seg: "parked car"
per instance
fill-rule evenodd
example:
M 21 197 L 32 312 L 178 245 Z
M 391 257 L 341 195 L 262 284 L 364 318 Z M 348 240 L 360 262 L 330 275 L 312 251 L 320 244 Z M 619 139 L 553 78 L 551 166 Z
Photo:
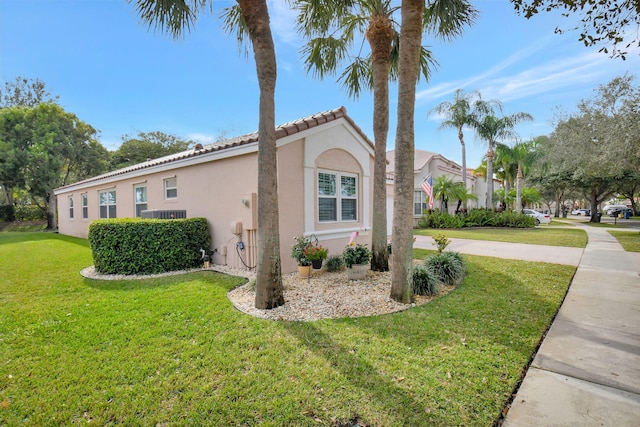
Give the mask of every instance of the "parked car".
M 573 215 L 581 216 L 582 215 L 587 216 L 591 216 L 591 212 L 590 209 L 578 209 L 574 210 L 570 213 Z
M 544 214 L 535 210 L 529 209 L 524 209 L 522 212 L 528 216 L 535 218 L 535 223 L 536 225 L 545 224 L 549 224 L 551 221 L 551 216 L 548 214 Z

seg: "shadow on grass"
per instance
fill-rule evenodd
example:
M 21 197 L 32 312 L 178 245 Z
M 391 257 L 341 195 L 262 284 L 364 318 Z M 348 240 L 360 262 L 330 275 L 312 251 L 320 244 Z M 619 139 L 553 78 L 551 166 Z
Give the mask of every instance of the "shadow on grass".
M 385 376 L 378 372 L 378 368 L 371 365 L 367 360 L 366 354 L 360 354 L 346 343 L 327 334 L 317 323 L 287 322 L 283 324 L 286 330 L 293 336 L 305 347 L 324 360 L 353 386 L 359 389 L 362 395 L 366 397 L 367 401 L 372 401 L 393 419 L 400 420 L 405 419 L 406 414 L 423 412 L 424 408 L 404 389 L 398 385 L 398 381 L 389 376 Z M 359 414 L 357 409 L 349 415 L 350 420 L 358 418 L 368 425 L 371 421 L 367 419 L 367 414 Z M 348 422 L 347 418 L 340 422 Z M 361 402 L 366 405 L 365 401 Z
M 224 283 L 229 290 L 246 283 L 246 279 L 241 277 L 232 276 L 222 273 L 211 271 L 198 271 L 194 272 L 189 272 L 167 276 L 144 279 L 101 280 L 83 277 L 83 284 L 94 289 L 108 291 L 134 291 L 144 289 L 149 289 L 164 288 L 179 285 L 187 281 L 199 280 L 212 283 L 213 284 Z

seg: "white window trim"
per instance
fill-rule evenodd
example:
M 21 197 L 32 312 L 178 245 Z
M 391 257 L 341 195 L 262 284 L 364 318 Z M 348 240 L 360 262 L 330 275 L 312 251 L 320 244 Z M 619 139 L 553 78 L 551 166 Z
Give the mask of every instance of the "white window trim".
M 315 195 L 317 208 L 316 211 L 316 222 L 323 224 L 348 223 L 357 223 L 361 217 L 360 206 L 359 175 L 354 173 L 336 171 L 324 169 L 318 169 L 315 175 L 316 185 L 316 191 Z M 320 174 L 334 175 L 336 178 L 336 195 L 332 196 L 336 199 L 336 220 L 320 220 L 320 215 L 319 200 L 321 197 L 326 198 L 333 198 L 330 196 L 321 196 L 319 193 L 319 188 L 318 183 Z M 342 200 L 356 200 L 356 218 L 344 220 L 342 218 Z M 350 177 L 355 178 L 355 196 L 351 197 L 344 197 L 341 195 L 342 177 Z
M 163 183 L 164 199 L 167 200 L 175 200 L 179 197 L 177 196 L 178 192 L 178 189 L 177 176 L 173 176 L 173 177 L 164 178 Z M 168 190 L 175 190 L 176 192 L 176 196 L 174 197 L 170 197 L 166 194 Z M 167 187 L 167 183 L 171 180 L 175 180 L 175 187 Z
M 143 204 L 147 206 L 145 210 L 148 209 L 148 190 L 146 182 L 144 183 L 134 185 L 133 197 L 134 199 L 134 217 L 138 217 L 137 213 L 138 211 L 138 205 Z M 145 188 L 146 192 L 145 190 L 146 199 L 144 203 L 138 203 L 137 198 L 137 189 L 140 188 Z
M 68 197 L 68 204 L 69 212 L 68 210 L 69 219 L 71 220 L 75 219 L 75 214 L 73 196 L 71 195 L 69 196 Z
M 98 218 L 102 219 L 106 219 L 117 218 L 117 192 L 115 188 L 110 188 L 112 189 L 107 189 L 99 190 L 98 193 L 98 206 L 99 204 Z M 101 199 L 100 195 L 103 193 L 107 193 L 109 192 L 113 192 L 114 194 L 115 203 L 114 204 L 110 204 L 108 203 L 104 205 L 101 204 Z M 114 206 L 116 211 L 116 215 L 113 217 L 109 216 L 109 208 L 110 206 Z M 106 217 L 102 217 L 100 211 L 101 206 L 106 206 L 107 215 Z
M 81 203 L 82 219 L 88 219 L 89 215 L 88 208 L 88 193 L 82 193 L 81 196 Z M 86 216 L 85 214 L 86 211 Z

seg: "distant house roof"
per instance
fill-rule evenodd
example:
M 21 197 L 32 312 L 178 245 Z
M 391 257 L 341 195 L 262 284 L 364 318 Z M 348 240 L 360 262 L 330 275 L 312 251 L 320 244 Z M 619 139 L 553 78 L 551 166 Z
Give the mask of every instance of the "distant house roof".
M 258 131 L 206 145 L 198 144 L 192 149 L 140 163 L 123 168 L 70 184 L 57 190 L 63 189 L 72 186 L 76 186 L 107 179 L 174 162 L 207 154 L 221 151 L 257 142 L 258 140 Z M 364 133 L 347 114 L 345 106 L 339 108 L 318 113 L 310 116 L 286 123 L 276 127 L 276 139 L 280 139 L 329 122 L 344 118 L 354 129 L 372 148 L 374 145 Z

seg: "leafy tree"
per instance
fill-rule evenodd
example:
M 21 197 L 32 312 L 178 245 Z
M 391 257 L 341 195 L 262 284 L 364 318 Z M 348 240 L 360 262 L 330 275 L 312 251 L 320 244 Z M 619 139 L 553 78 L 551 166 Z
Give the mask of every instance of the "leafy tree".
M 492 112 L 474 121 L 473 125 L 479 137 L 487 141 L 488 147 L 486 156 L 487 160 L 487 208 L 493 208 L 493 162 L 495 155 L 495 147 L 499 139 L 514 138 L 518 138 L 513 128 L 519 123 L 526 120 L 533 120 L 533 117 L 527 113 L 522 112 L 514 114 L 500 117 L 495 116 Z
M 183 140 L 174 135 L 165 133 L 158 131 L 153 132 L 138 132 L 137 137 L 131 137 L 125 134 L 122 138 L 123 142 L 119 148 L 112 153 L 111 168 L 113 170 L 121 168 L 146 161 L 150 159 L 154 159 L 187 150 L 194 142 L 190 140 Z
M 462 150 L 462 182 L 465 188 L 467 187 L 466 144 L 465 146 L 463 127 L 472 125 L 480 115 L 487 113 L 489 109 L 495 101 L 483 101 L 479 92 L 475 91 L 465 94 L 461 89 L 457 89 L 455 93 L 453 102 L 449 101 L 444 101 L 434 108 L 429 114 L 435 113 L 444 117 L 440 127 L 442 129 L 449 128 L 456 129 Z M 466 211 L 466 204 L 463 200 L 463 207 Z
M 56 229 L 56 197 L 52 190 L 78 180 L 105 172 L 109 153 L 95 140 L 96 132 L 91 126 L 78 119 L 74 114 L 64 111 L 59 105 L 42 103 L 33 108 L 13 107 L 0 110 L 0 144 L 3 150 L 15 153 L 10 162 L 3 162 L 0 171 L 3 175 L 3 179 L 8 180 L 7 173 L 14 173 L 13 185 L 26 188 L 34 201 L 44 200 L 43 208 L 47 210 L 48 229 Z
M 601 85 L 592 99 L 580 101 L 578 108 L 580 113 L 559 122 L 552 136 L 561 144 L 554 157 L 560 160 L 566 169 L 573 171 L 571 176 L 573 184 L 587 193 L 593 209 L 611 195 L 615 193 L 620 182 L 625 180 L 625 176 L 633 176 L 637 173 L 640 159 L 627 156 L 640 152 L 640 134 L 637 122 L 639 115 L 637 106 L 640 99 L 640 88 L 632 85 L 634 77 L 628 75 L 612 79 L 607 85 Z M 566 144 L 577 144 L 579 148 L 571 150 Z M 591 221 L 595 222 L 599 221 L 599 217 L 593 214 Z
M 313 71 L 316 76 L 322 78 L 328 74 L 333 75 L 343 63 L 348 62 L 338 79 L 351 97 L 357 98 L 363 90 L 372 90 L 374 97 L 373 113 L 375 152 L 373 204 L 372 258 L 371 269 L 378 271 L 388 271 L 386 208 L 386 146 L 389 122 L 389 80 L 396 80 L 398 67 L 399 25 L 394 18 L 398 6 L 392 6 L 390 0 L 365 0 L 318 2 L 314 0 L 302 0 L 297 2 L 300 10 L 298 25 L 309 40 L 303 50 L 307 71 Z M 432 1 L 426 8 L 423 23 L 428 31 L 431 25 L 437 29 L 436 34 L 444 38 L 450 38 L 460 33 L 462 27 L 473 22 L 477 13 L 470 4 L 462 0 L 449 1 L 451 8 L 442 7 L 442 1 Z M 435 62 L 426 48 L 421 47 L 419 63 L 421 74 L 428 79 L 431 67 Z M 369 42 L 369 51 L 352 46 L 363 37 Z
M 618 48 L 620 43 L 624 43 L 627 36 L 634 33 L 633 26 L 636 25 L 635 38 L 627 42 L 624 49 L 628 49 L 634 44 L 640 48 L 640 36 L 638 30 L 640 26 L 640 0 L 627 0 L 623 1 L 613 0 L 511 0 L 517 13 L 523 15 L 528 19 L 542 11 L 549 12 L 556 9 L 561 10 L 564 17 L 569 17 L 574 14 L 579 15 L 582 25 L 582 31 L 579 38 L 586 46 L 603 45 L 599 50 L 606 53 L 610 52 L 607 47 L 610 42 L 613 47 L 612 54 L 613 58 L 619 56 L 624 59 L 627 52 Z M 555 33 L 563 33 L 562 29 L 556 27 Z M 632 27 L 631 32 L 627 32 L 628 27 Z
M 237 4 L 225 10 L 225 29 L 236 32 L 239 41 L 244 41 L 244 36 L 248 34 L 253 50 L 260 91 L 258 135 L 258 214 L 256 298 L 256 308 L 271 309 L 284 304 L 280 254 L 275 120 L 275 90 L 277 70 L 275 51 L 269 20 L 269 15 L 266 0 L 237 0 Z M 143 20 L 161 30 L 168 32 L 177 38 L 190 28 L 207 4 L 212 5 L 212 0 L 128 0 L 136 3 L 138 12 Z
M 0 108 L 4 108 L 16 106 L 33 107 L 41 103 L 57 103 L 59 96 L 52 96 L 45 87 L 45 83 L 38 79 L 29 79 L 22 77 L 18 77 L 12 82 L 6 81 L 4 84 L 4 89 L 0 88 Z

